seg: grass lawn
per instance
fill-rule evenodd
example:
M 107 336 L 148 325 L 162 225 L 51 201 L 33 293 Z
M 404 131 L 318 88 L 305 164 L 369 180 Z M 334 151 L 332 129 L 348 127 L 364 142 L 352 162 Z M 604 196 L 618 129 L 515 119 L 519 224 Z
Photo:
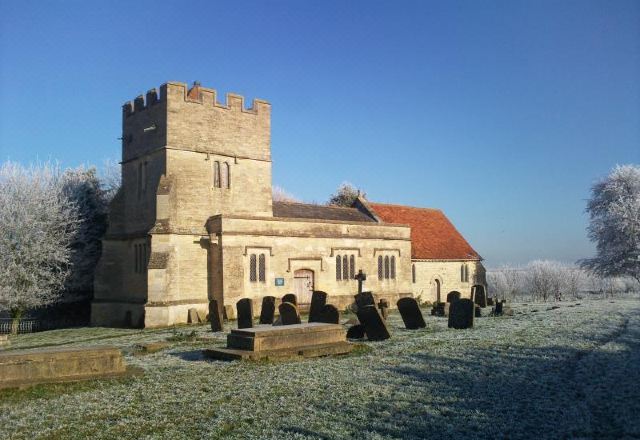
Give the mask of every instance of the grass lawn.
M 68 384 L 43 385 L 24 390 L 0 390 L 0 438 L 93 439 L 185 438 L 372 439 L 442 438 L 468 439 L 479 438 L 550 438 L 640 438 L 640 300 L 613 300 L 564 302 L 551 311 L 552 304 L 515 304 L 515 316 L 477 318 L 474 330 L 448 330 L 445 319 L 426 316 L 427 328 L 419 331 L 404 330 L 399 315 L 391 313 L 390 320 L 393 336 L 389 341 L 367 343 L 350 356 L 296 361 L 227 363 L 203 359 L 199 350 L 213 344 L 197 342 L 187 333 L 210 334 L 205 325 L 158 330 L 133 330 L 90 328 L 52 331 L 13 337 L 10 350 L 48 346 L 112 345 L 125 350 L 127 364 L 144 369 L 143 376 Z M 133 349 L 137 343 L 168 340 L 172 340 L 170 349 L 142 356 Z M 219 345 L 224 345 L 224 335 L 219 332 Z

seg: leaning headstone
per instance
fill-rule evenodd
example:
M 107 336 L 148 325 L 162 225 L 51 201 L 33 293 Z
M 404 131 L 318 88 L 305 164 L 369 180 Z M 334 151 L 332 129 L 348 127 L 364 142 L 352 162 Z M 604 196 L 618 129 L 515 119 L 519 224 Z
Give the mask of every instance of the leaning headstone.
M 259 322 L 261 324 L 273 324 L 274 320 L 275 306 L 275 301 L 277 299 L 273 296 L 265 296 L 262 300 L 262 304 Z
M 451 303 L 456 301 L 460 299 L 461 295 L 461 293 L 457 291 L 452 291 L 447 294 L 446 302 Z
M 364 326 L 361 324 L 358 324 L 351 326 L 347 331 L 346 337 L 349 339 L 362 339 L 365 337 L 365 333 Z
M 236 303 L 237 312 L 238 320 L 238 328 L 240 329 L 253 327 L 253 312 L 252 299 L 248 298 L 243 298 Z
M 188 309 L 188 323 L 192 324 L 196 324 L 200 322 L 197 309 L 193 308 L 189 308 L 191 309 Z
M 217 300 L 214 299 L 209 301 L 209 318 L 212 332 L 218 332 L 223 330 L 223 323 L 222 308 L 218 306 Z
M 332 324 L 340 324 L 340 314 L 338 310 L 334 305 L 330 304 L 326 304 L 322 309 L 319 314 L 318 322 Z
M 485 287 L 482 285 L 474 285 L 473 287 L 472 285 L 472 290 L 471 294 L 473 299 L 474 299 L 475 304 L 476 304 L 483 308 L 487 306 L 487 300 Z
M 418 304 L 415 298 L 409 297 L 405 298 L 401 298 L 397 303 L 398 310 L 400 313 L 406 328 L 409 329 L 417 329 L 427 327 Z
M 365 292 L 361 292 L 354 296 L 358 309 L 367 306 L 371 305 L 375 306 L 375 300 L 371 291 L 365 291 Z
M 288 302 L 284 302 L 279 305 L 279 309 L 280 317 L 282 325 L 292 325 L 301 323 L 300 316 L 296 305 Z
M 385 299 L 381 299 L 378 303 L 378 308 L 380 311 L 381 315 L 385 321 L 388 317 L 389 302 Z
M 473 327 L 475 306 L 472 300 L 468 299 L 462 299 L 453 302 L 450 307 L 450 312 L 448 322 L 448 328 L 465 329 Z
M 385 322 L 381 316 L 375 305 L 368 305 L 363 307 L 359 307 L 357 315 L 359 320 L 364 327 L 368 340 L 377 341 L 388 339 L 390 338 L 390 334 Z
M 327 293 L 322 291 L 313 291 L 312 295 L 310 308 L 308 322 L 325 322 L 320 320 L 320 315 L 323 309 L 326 304 L 327 297 Z
M 289 294 L 285 294 L 282 299 L 282 303 L 287 302 L 297 306 L 297 299 L 296 295 L 292 293 L 287 293 Z

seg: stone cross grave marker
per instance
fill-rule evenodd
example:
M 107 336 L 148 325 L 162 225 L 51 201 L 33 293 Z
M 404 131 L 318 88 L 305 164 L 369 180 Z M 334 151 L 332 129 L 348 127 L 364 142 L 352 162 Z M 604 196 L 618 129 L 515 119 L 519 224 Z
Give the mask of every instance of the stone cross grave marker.
M 214 299 L 209 301 L 209 318 L 212 332 L 216 332 L 223 331 L 223 321 L 222 308 L 218 304 L 217 300 Z
M 427 327 L 418 304 L 415 298 L 409 297 L 402 298 L 396 303 L 406 328 L 409 329 L 417 329 Z
M 280 318 L 282 325 L 292 325 L 301 323 L 300 316 L 296 305 L 288 302 L 284 302 L 279 305 Z
M 308 322 L 325 322 L 320 320 L 320 316 L 323 308 L 326 304 L 327 297 L 327 293 L 322 291 L 315 291 L 315 289 L 312 293 L 311 304 L 310 306 Z
M 358 307 L 357 315 L 359 320 L 363 327 L 368 339 L 374 341 L 378 341 L 385 340 L 390 338 L 390 334 L 385 322 L 381 316 L 375 305 L 367 305 L 363 307 Z
M 363 289 L 363 283 L 366 279 L 366 274 L 361 270 L 359 270 L 357 275 L 354 277 L 358 282 L 358 293 L 362 293 Z
M 238 328 L 240 329 L 253 327 L 253 310 L 252 299 L 248 298 L 243 298 L 236 303 L 237 312 Z
M 319 318 L 317 322 L 332 324 L 340 324 L 340 314 L 338 310 L 334 305 L 330 304 L 325 304 L 321 310 L 319 314 Z
M 474 319 L 475 305 L 473 301 L 465 298 L 451 303 L 448 324 L 448 328 L 463 329 L 472 328 Z
M 262 304 L 259 322 L 261 324 L 273 324 L 274 320 L 275 306 L 275 302 L 276 298 L 273 296 L 265 296 L 262 300 Z
M 286 302 L 290 303 L 296 306 L 297 306 L 297 299 L 296 295 L 292 293 L 288 293 L 283 296 L 282 301 L 283 303 Z

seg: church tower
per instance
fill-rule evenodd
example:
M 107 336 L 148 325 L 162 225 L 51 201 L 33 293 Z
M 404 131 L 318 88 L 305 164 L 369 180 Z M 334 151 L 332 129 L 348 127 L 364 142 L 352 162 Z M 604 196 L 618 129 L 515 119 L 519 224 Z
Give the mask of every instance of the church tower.
M 270 104 L 257 98 L 247 110 L 242 96 L 227 93 L 225 105 L 218 102 L 215 90 L 203 87 L 196 83 L 189 89 L 185 83 L 169 82 L 160 87 L 160 93 L 155 88 L 123 106 L 122 151 L 122 186 L 111 205 L 108 231 L 103 240 L 103 254 L 96 273 L 95 296 L 92 308 L 92 324 L 99 325 L 148 326 L 165 325 L 174 313 L 184 313 L 183 309 L 207 303 L 210 280 L 207 265 L 209 247 L 205 223 L 209 217 L 219 214 L 227 215 L 272 217 L 270 131 Z

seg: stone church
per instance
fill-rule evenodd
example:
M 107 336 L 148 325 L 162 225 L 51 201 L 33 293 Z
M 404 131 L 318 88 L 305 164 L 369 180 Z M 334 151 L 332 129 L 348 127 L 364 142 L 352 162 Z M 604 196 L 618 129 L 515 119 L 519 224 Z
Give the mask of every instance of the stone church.
M 230 307 L 243 297 L 254 298 L 254 312 L 259 315 L 262 296 L 271 295 L 279 298 L 290 292 L 297 294 L 300 305 L 309 304 L 312 290 L 327 291 L 330 302 L 342 309 L 350 305 L 358 286 L 354 277 L 360 269 L 367 274 L 365 288 L 394 305 L 398 298 L 411 295 L 423 301 L 443 300 L 449 290 L 457 290 L 469 297 L 471 285 L 486 283 L 482 260 L 440 210 L 372 203 L 360 196 L 350 208 L 272 201 L 270 126 L 270 103 L 255 99 L 247 109 L 243 97 L 227 93 L 225 105 L 219 102 L 214 89 L 171 81 L 124 105 L 122 141 L 122 186 L 110 206 L 109 228 L 103 240 L 102 257 L 97 268 L 92 314 L 92 325 L 158 327 L 187 322 L 189 308 L 207 311 L 210 298 Z

